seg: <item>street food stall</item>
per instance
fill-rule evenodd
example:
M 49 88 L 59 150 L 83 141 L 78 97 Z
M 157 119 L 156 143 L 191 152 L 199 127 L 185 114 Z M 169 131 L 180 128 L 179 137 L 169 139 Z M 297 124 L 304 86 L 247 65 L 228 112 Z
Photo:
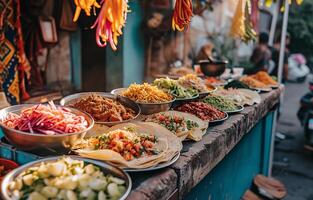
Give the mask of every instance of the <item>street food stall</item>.
M 71 151 L 68 151 L 67 141 L 79 141 L 79 133 L 75 139 L 57 141 L 52 131 L 45 130 L 46 126 L 41 128 L 31 122 L 30 128 L 17 126 L 10 123 L 21 123 L 18 117 L 11 114 L 21 108 L 15 106 L 2 110 L 1 114 L 3 122 L 2 126 L 5 137 L 2 137 L 0 156 L 12 160 L 22 165 L 23 171 L 29 162 L 47 162 L 51 156 L 69 155 L 78 155 L 82 157 L 71 157 L 74 159 L 87 158 L 98 160 L 95 165 L 106 161 L 125 170 L 131 176 L 114 174 L 120 178 L 124 178 L 131 190 L 123 189 L 128 199 L 186 199 L 204 198 L 223 199 L 227 198 L 236 199 L 240 198 L 249 187 L 254 176 L 258 174 L 268 175 L 270 156 L 270 149 L 272 138 L 273 113 L 277 107 L 283 87 L 279 86 L 260 93 L 247 89 L 232 89 L 211 93 L 203 99 L 196 98 L 187 100 L 182 99 L 171 102 L 177 105 L 171 108 L 176 111 L 167 111 L 170 107 L 161 107 L 157 104 L 152 104 L 156 110 L 144 108 L 149 104 L 132 102 L 129 95 L 136 95 L 131 91 L 146 87 L 154 87 L 147 84 L 129 86 L 129 88 L 113 90 L 111 95 L 107 93 L 80 93 L 68 96 L 61 100 L 61 105 L 72 106 L 55 112 L 67 112 L 68 118 L 75 114 L 85 117 L 87 121 L 85 142 L 70 147 Z M 148 138 L 149 144 L 155 144 L 159 149 L 152 152 L 144 146 L 146 153 L 142 158 L 135 155 L 114 152 L 115 147 L 103 145 L 100 141 L 107 141 L 106 134 L 120 133 L 124 131 L 141 135 L 140 133 L 151 134 Z M 110 102 L 115 99 L 127 108 L 126 112 L 121 120 L 122 124 L 111 117 L 104 117 L 88 107 L 95 103 L 100 104 L 104 100 Z M 217 110 L 232 108 L 224 100 L 222 104 L 215 100 L 224 98 L 231 102 L 231 97 L 226 98 L 228 92 L 233 93 L 235 90 L 238 95 L 242 91 L 253 99 L 246 99 L 242 107 L 236 107 L 232 110 L 227 111 Z M 51 109 L 55 109 L 53 104 L 47 108 L 42 105 L 23 107 L 22 112 L 29 112 L 32 108 L 38 115 L 41 109 L 47 113 Z M 187 127 L 194 125 L 189 131 L 185 132 L 172 124 L 181 120 L 187 120 Z M 4 178 L 3 188 L 12 178 L 12 172 Z M 160 152 L 167 156 L 160 160 L 153 158 L 154 156 L 158 157 Z M 18 135 L 31 130 L 26 139 Z M 160 144 L 164 140 L 168 141 L 168 149 Z M 96 142 L 100 142 L 91 148 L 88 144 Z M 163 122 L 167 119 L 175 121 L 168 124 Z M 91 115 L 85 115 L 80 110 L 85 111 Z M 93 164 L 93 160 L 83 160 Z M 14 132 L 14 128 L 22 128 Z M 113 148 L 113 150 L 104 150 L 107 148 Z M 198 113 L 193 109 L 200 109 Z M 53 120 L 48 118 L 47 123 Z M 70 110 L 78 107 L 78 110 Z M 140 112 L 145 114 L 138 116 Z M 131 132 L 138 129 L 139 132 Z M 6 195 L 11 194 L 8 190 Z M 145 158 L 145 161 L 138 161 Z M 212 115 L 215 111 L 217 115 Z M 37 137 L 42 137 L 39 141 Z
M 99 61 L 106 66 L 101 72 L 94 68 L 93 75 L 84 78 L 92 79 L 89 86 L 97 83 L 106 84 L 104 90 L 100 87 L 86 92 L 81 92 L 83 73 L 81 58 L 83 52 L 91 56 L 100 52 L 79 41 L 89 35 L 80 31 L 70 34 L 70 41 L 66 49 L 71 52 L 72 68 L 64 70 L 76 87 L 69 95 L 63 94 L 61 99 L 43 103 L 27 104 L 21 103 L 28 95 L 26 91 L 27 76 L 23 76 L 19 87 L 24 98 L 12 98 L 17 105 L 7 106 L 0 111 L 0 165 L 2 178 L 1 189 L 1 197 L 6 200 L 13 199 L 147 199 L 240 199 L 246 190 L 250 188 L 253 178 L 258 174 L 269 175 L 273 137 L 272 133 L 275 116 L 284 87 L 266 72 L 262 71 L 245 76 L 241 67 L 229 69 L 230 61 L 209 51 L 210 45 L 198 49 L 200 54 L 196 63 L 189 62 L 187 42 L 181 48 L 181 55 L 172 58 L 173 63 L 167 62 L 165 70 L 160 73 L 150 73 L 160 60 L 155 59 L 160 50 L 153 52 L 156 39 L 164 29 L 159 29 L 154 33 L 150 30 L 164 18 L 158 13 L 153 13 L 150 23 L 147 51 L 143 51 L 144 45 L 138 32 L 141 16 L 152 14 L 143 12 L 138 2 L 129 3 L 125 0 L 114 1 L 76 0 L 68 7 L 75 5 L 71 18 L 75 22 L 87 16 L 94 20 L 92 26 L 95 37 L 93 42 L 100 47 L 106 47 L 104 60 Z M 191 0 L 176 0 L 173 5 L 166 1 L 152 1 L 155 10 L 173 8 L 170 23 L 174 31 L 187 31 L 193 14 L 193 6 Z M 249 1 L 239 0 L 234 14 L 235 18 L 231 27 L 232 36 L 246 42 L 255 39 L 256 20 L 249 18 Z M 198 13 L 214 4 L 197 2 L 195 9 Z M 53 29 L 55 22 L 51 18 L 44 18 L 41 25 Z M 130 7 L 134 14 L 127 25 L 126 22 Z M 167 43 L 169 50 L 180 38 L 175 36 L 175 40 Z M 192 36 L 186 34 L 178 33 L 183 41 Z M 52 44 L 56 38 L 54 34 L 47 36 Z M 19 73 L 28 73 L 27 69 L 20 69 Z M 84 62 L 97 64 L 96 59 Z M 5 93 L 12 93 L 11 89 L 5 88 Z M 81 45 L 85 46 L 84 51 L 80 51 Z M 101 73 L 105 74 L 102 81 Z

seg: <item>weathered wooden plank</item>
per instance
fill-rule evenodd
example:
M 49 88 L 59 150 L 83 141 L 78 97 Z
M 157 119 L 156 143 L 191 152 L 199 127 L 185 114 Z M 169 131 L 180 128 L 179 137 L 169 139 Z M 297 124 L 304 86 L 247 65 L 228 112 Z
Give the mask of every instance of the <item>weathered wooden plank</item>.
M 128 199 L 168 199 L 173 192 L 177 188 L 179 192 L 179 198 L 182 198 L 186 194 L 206 176 L 235 146 L 242 138 L 246 134 L 279 102 L 279 97 L 283 89 L 284 88 L 280 88 L 271 92 L 261 94 L 262 100 L 260 104 L 248 107 L 239 114 L 233 115 L 225 122 L 222 124 L 209 128 L 207 133 L 200 142 L 184 142 L 184 147 L 182 151 L 181 156 L 176 163 L 169 168 L 148 178 L 144 178 L 143 182 L 134 188 Z M 135 177 L 145 176 L 147 175 L 139 175 Z
M 188 151 L 182 153 L 181 157 L 172 167 L 178 175 L 178 183 L 179 195 L 181 199 L 186 194 L 208 174 L 234 147 L 249 130 L 256 125 L 256 123 L 266 115 L 279 101 L 279 96 L 281 92 L 281 88 L 268 93 L 261 94 L 262 98 L 262 102 L 260 104 L 248 107 L 241 113 L 230 117 L 227 121 L 222 124 L 209 129 L 208 132 L 200 142 L 188 144 L 189 148 Z
M 133 190 L 130 195 L 127 199 L 130 200 L 149 200 L 153 199 L 164 200 L 168 199 L 173 193 L 177 187 L 177 181 L 178 183 L 177 175 L 173 169 L 168 168 L 160 172 L 155 174 L 140 184 L 134 189 Z

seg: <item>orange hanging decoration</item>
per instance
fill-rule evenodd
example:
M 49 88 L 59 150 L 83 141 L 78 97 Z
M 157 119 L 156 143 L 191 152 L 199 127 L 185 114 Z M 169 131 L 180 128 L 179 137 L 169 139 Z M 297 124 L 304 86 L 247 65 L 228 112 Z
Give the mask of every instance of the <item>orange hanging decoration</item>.
M 191 18 L 193 15 L 192 0 L 176 0 L 175 4 L 174 11 L 172 19 L 172 29 L 175 30 L 182 31 L 186 28 L 188 28 L 191 21 Z
M 118 36 L 122 35 L 122 29 L 125 25 L 128 11 L 128 1 L 126 0 L 107 0 L 101 2 L 102 6 L 102 7 L 98 16 L 97 19 L 92 27 L 93 28 L 97 27 L 96 28 L 96 41 L 98 45 L 98 46 L 102 47 L 106 46 L 107 42 L 109 42 L 113 50 L 116 50 L 118 48 L 116 46 L 118 42 Z
M 97 2 L 96 0 L 74 0 L 74 2 L 76 6 L 76 8 L 73 20 L 75 22 L 77 21 L 80 15 L 82 9 L 83 10 L 84 10 L 87 16 L 90 16 L 91 14 L 91 10 L 93 7 L 94 11 L 94 16 L 95 14 L 95 10 L 96 8 L 100 8 L 100 6 Z

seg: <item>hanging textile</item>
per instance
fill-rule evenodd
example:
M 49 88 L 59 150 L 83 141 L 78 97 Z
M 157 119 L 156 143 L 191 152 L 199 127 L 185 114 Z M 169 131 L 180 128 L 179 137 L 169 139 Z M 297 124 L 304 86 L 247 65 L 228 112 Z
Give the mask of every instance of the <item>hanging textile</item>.
M 20 0 L 0 0 L 0 9 L 1 13 L 0 20 L 0 82 L 2 89 L 5 93 L 8 100 L 10 104 L 16 104 L 20 103 L 21 97 L 24 101 L 29 98 L 25 88 L 25 78 L 29 78 L 30 66 L 27 59 L 25 55 L 24 48 L 20 19 Z

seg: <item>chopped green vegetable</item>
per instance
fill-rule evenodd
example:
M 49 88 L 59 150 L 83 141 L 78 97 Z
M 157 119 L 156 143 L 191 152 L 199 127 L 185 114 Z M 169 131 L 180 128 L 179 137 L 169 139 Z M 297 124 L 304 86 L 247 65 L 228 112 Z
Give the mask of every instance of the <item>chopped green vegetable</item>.
M 234 80 L 228 83 L 228 84 L 224 86 L 225 89 L 232 88 L 240 88 L 249 89 L 249 86 L 242 82 L 238 80 Z
M 198 95 L 198 91 L 194 89 L 190 88 L 187 89 L 182 86 L 178 84 L 177 80 L 175 80 L 167 78 L 159 78 L 161 79 L 156 79 L 153 83 L 153 85 L 157 86 L 160 89 L 166 92 L 171 94 L 177 98 L 190 98 L 194 97 Z
M 211 105 L 220 110 L 225 112 L 229 111 L 233 111 L 237 109 L 237 108 L 236 104 L 232 101 L 221 96 L 215 95 L 208 95 L 203 101 L 203 102 Z

